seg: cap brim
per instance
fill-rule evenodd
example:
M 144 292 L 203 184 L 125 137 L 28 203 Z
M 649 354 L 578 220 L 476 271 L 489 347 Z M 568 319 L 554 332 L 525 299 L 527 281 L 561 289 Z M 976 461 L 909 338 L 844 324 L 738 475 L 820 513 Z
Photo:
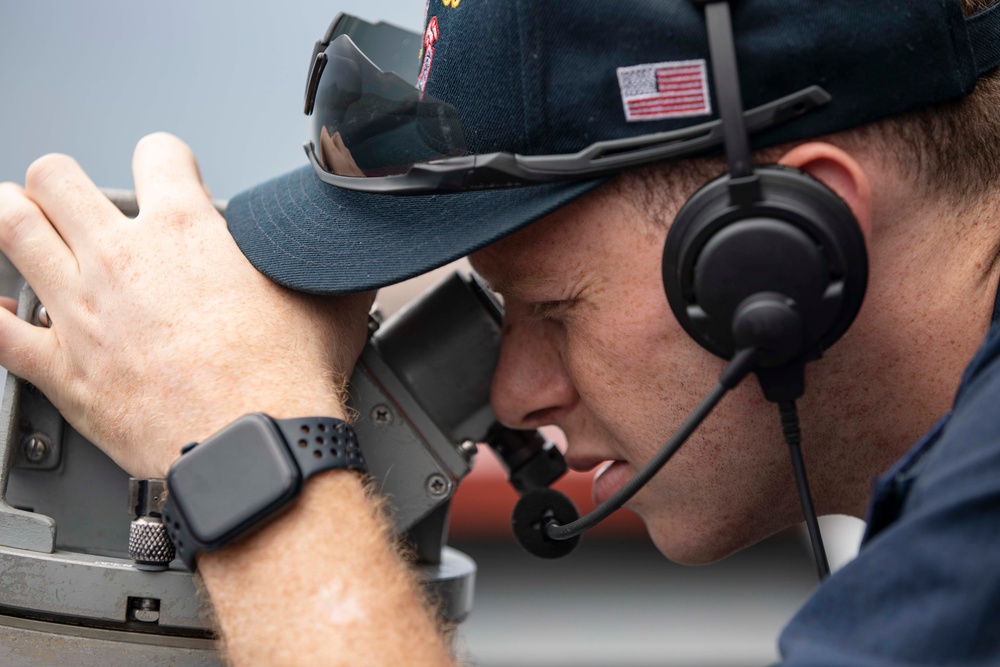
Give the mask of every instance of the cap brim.
M 461 257 L 498 240 L 604 184 L 606 179 L 491 190 L 418 196 L 381 195 L 348 191 L 322 182 L 308 165 L 236 195 L 228 204 L 226 215 L 229 228 L 240 248 L 256 268 L 276 282 L 299 291 L 326 294 L 358 292 L 382 287 L 423 273 Z

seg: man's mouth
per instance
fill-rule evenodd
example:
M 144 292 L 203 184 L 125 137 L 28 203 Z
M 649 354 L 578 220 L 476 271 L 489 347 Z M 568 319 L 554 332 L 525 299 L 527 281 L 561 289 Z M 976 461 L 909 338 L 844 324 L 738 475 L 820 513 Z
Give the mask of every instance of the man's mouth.
M 605 462 L 609 461 L 609 457 L 605 456 L 580 456 L 573 454 L 567 454 L 565 458 L 567 465 L 571 470 L 582 473 L 588 472 Z
M 629 464 L 625 461 L 607 461 L 595 475 L 592 491 L 592 498 L 595 504 L 599 505 L 604 502 L 616 492 L 633 476 Z

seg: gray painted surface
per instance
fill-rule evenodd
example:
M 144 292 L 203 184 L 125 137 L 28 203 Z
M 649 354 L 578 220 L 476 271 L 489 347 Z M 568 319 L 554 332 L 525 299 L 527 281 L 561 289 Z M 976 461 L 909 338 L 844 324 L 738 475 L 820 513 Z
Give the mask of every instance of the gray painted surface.
M 153 643 L 149 643 L 146 636 L 133 632 L 81 628 L 45 622 L 0 616 L 0 663 L 6 667 L 49 667 L 53 665 L 71 665 L 75 667 L 131 667 L 139 664 L 148 667 L 221 667 L 215 642 L 200 639 L 152 637 Z
M 7 481 L 16 461 L 16 447 L 18 443 L 22 385 L 4 370 L 2 369 L 4 390 L 0 404 L 0 492 L 0 545 L 44 553 L 51 553 L 55 545 L 56 523 L 49 517 L 20 510 L 7 504 L 6 497 Z M 30 297 L 19 301 L 18 315 L 23 319 L 28 319 L 32 307 Z M 30 295 L 30 288 L 25 287 L 25 293 Z

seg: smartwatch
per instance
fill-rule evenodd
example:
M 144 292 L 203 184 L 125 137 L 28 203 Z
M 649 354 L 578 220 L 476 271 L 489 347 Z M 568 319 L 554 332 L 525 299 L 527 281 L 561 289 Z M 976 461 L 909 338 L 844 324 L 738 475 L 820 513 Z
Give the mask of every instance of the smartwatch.
M 365 472 L 367 468 L 353 429 L 340 419 L 320 417 L 275 420 L 262 413 L 254 413 L 240 418 L 201 443 L 191 443 L 182 448 L 182 455 L 171 467 L 167 476 L 167 496 L 162 513 L 166 532 L 186 566 L 194 572 L 196 555 L 201 552 L 215 551 L 258 530 L 289 508 L 308 478 L 324 470 L 345 469 Z

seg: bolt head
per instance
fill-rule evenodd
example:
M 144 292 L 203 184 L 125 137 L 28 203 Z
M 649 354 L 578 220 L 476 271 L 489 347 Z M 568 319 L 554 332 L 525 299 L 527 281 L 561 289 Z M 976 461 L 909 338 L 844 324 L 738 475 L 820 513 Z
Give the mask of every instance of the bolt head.
M 156 611 L 139 609 L 135 609 L 133 612 L 133 619 L 137 621 L 148 623 L 158 623 L 160 611 Z
M 51 319 L 44 305 L 39 304 L 36 309 L 34 318 L 36 323 L 37 324 L 42 327 L 48 328 L 52 325 Z
M 459 444 L 459 452 L 470 462 L 478 452 L 478 444 L 471 440 L 466 440 Z
M 24 443 L 24 454 L 27 460 L 33 463 L 40 463 L 47 457 L 50 448 L 46 438 L 39 434 L 34 434 L 27 437 Z
M 390 424 L 393 419 L 393 414 L 389 407 L 383 404 L 380 404 L 373 407 L 370 414 L 371 421 L 377 426 L 384 426 Z
M 450 489 L 450 485 L 445 477 L 440 474 L 433 474 L 427 478 L 426 488 L 429 494 L 433 497 L 441 497 L 447 494 Z
M 138 601 L 138 605 L 131 610 L 131 615 L 134 620 L 149 623 L 157 623 L 160 616 L 160 607 L 159 600 L 147 598 L 144 598 Z

